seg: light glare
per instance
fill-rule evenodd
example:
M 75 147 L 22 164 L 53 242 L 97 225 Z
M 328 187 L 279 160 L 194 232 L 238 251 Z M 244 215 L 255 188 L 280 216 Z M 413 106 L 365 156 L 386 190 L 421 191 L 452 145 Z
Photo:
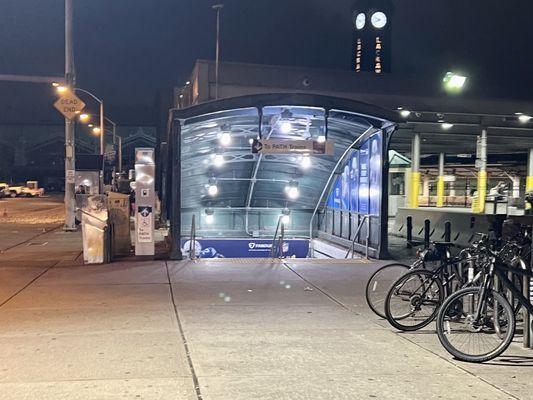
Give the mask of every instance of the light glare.
M 220 144 L 225 147 L 229 146 L 231 143 L 231 137 L 230 133 L 226 132 L 224 132 L 220 134 L 219 139 Z
M 518 116 L 518 120 L 522 123 L 525 123 L 523 124 L 530 122 L 530 121 L 532 118 L 531 116 L 522 114 Z
M 326 141 L 326 137 L 324 135 L 320 135 L 319 137 L 318 135 L 317 142 L 320 143 L 324 143 Z
M 289 121 L 282 121 L 280 125 L 280 132 L 284 134 L 288 134 L 291 133 L 292 129 L 292 123 Z

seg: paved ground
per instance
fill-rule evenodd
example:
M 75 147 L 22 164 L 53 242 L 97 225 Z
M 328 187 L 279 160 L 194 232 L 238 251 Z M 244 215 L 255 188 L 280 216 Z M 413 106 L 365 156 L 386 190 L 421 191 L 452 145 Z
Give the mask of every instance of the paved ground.
M 530 372 L 533 365 L 533 352 L 514 345 L 499 359 L 489 364 L 474 365 L 455 362 L 442 349 L 431 327 L 414 334 L 399 334 L 367 311 L 363 296 L 364 281 L 377 265 L 364 262 L 306 260 L 285 262 L 225 260 L 191 262 L 125 261 L 103 266 L 81 266 L 79 234 L 54 230 L 31 240 L 43 245 L 23 243 L 0 254 L 0 399 L 13 399 L 279 399 L 533 399 L 533 383 Z

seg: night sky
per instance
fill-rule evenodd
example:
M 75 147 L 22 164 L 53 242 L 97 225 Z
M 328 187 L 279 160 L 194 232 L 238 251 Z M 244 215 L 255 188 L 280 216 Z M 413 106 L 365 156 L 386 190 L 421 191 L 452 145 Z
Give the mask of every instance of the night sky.
M 203 0 L 74 0 L 76 64 L 79 86 L 92 90 L 104 98 L 110 114 L 125 124 L 155 124 L 157 116 L 154 106 L 156 91 L 186 81 L 196 59 L 214 59 L 215 15 L 210 6 L 216 2 Z M 432 78 L 451 68 L 463 68 L 471 77 L 472 93 L 485 93 L 493 97 L 533 100 L 533 53 L 530 41 L 533 37 L 533 2 L 529 0 L 504 1 L 452 0 L 396 0 L 393 21 L 392 73 Z M 351 69 L 351 0 L 225 0 L 222 21 L 221 60 L 334 69 Z M 0 73 L 63 75 L 63 0 L 0 0 Z M 0 123 L 24 120 L 33 116 L 27 113 L 28 105 L 37 111 L 53 114 L 50 104 L 55 99 L 49 88 L 41 85 L 0 84 Z M 56 114 L 51 119 L 62 121 Z

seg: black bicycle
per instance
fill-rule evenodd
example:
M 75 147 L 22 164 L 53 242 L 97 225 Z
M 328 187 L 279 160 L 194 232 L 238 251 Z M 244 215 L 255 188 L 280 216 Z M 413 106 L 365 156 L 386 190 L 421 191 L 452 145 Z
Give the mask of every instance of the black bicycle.
M 463 252 L 457 257 L 451 257 L 450 252 L 451 243 L 443 242 L 435 242 L 430 249 L 426 249 L 422 255 L 425 267 L 411 271 L 403 275 L 392 284 L 385 299 L 384 305 L 385 315 L 390 324 L 397 329 L 405 331 L 412 331 L 420 329 L 428 325 L 435 317 L 441 304 L 447 296 L 464 286 L 468 281 L 468 268 L 463 268 L 471 258 L 466 258 L 467 253 Z
M 502 354 L 508 347 L 512 341 L 515 333 L 515 311 L 507 299 L 494 285 L 495 276 L 501 286 L 512 293 L 513 298 L 529 312 L 533 314 L 533 306 L 530 302 L 522 293 L 520 288 L 508 278 L 507 274 L 511 273 L 524 277 L 533 277 L 531 270 L 509 266 L 502 258 L 502 251 L 498 252 L 487 249 L 488 255 L 483 264 L 483 268 L 486 272 L 481 287 L 469 287 L 458 291 L 446 299 L 437 314 L 436 323 L 438 337 L 445 349 L 457 359 L 469 362 L 482 362 L 490 360 Z M 527 283 L 528 279 L 522 279 L 523 283 Z M 528 321 L 524 321 L 527 329 Z

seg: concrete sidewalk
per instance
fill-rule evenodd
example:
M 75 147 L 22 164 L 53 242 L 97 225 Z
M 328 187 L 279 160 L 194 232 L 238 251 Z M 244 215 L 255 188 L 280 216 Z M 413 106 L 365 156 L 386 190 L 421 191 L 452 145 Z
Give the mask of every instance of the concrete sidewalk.
M 441 348 L 431 328 L 415 334 L 399 334 L 368 312 L 362 292 L 366 279 L 377 265 L 363 261 L 290 260 L 284 263 L 264 260 L 223 260 L 188 262 L 120 262 L 103 266 L 82 266 L 75 254 L 76 236 L 52 232 L 41 239 L 50 243 L 42 248 L 65 250 L 42 255 L 48 261 L 23 264 L 23 244 L 0 255 L 0 398 L 5 399 L 304 399 L 533 399 L 533 387 L 526 366 L 533 366 L 533 353 L 514 345 L 503 357 L 489 365 L 474 365 L 455 362 Z

